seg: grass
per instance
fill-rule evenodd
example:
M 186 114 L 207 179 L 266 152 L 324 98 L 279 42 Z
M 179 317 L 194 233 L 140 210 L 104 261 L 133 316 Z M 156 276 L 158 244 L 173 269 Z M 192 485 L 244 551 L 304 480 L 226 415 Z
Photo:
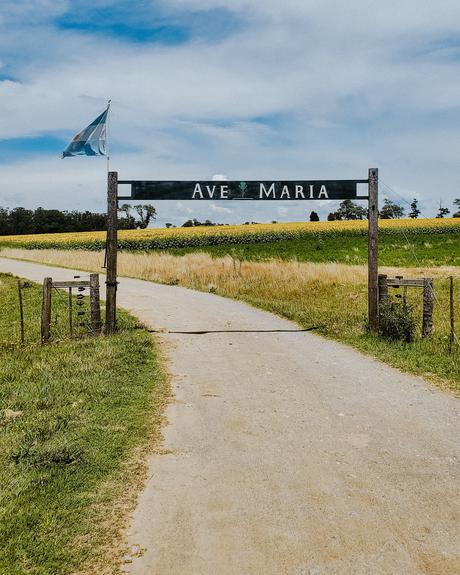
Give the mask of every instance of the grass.
M 85 336 L 71 340 L 66 337 L 64 327 L 66 314 L 65 301 L 56 296 L 53 311 L 53 342 L 45 346 L 37 345 L 39 331 L 38 314 L 42 289 L 34 284 L 24 290 L 26 317 L 26 345 L 21 347 L 18 342 L 17 280 L 11 276 L 0 274 L 0 301 L 2 312 L 0 329 L 0 574 L 5 575 L 61 575 L 73 573 L 117 573 L 116 560 L 122 551 L 114 544 L 125 525 L 126 512 L 133 508 L 136 494 L 145 476 L 145 454 L 154 439 L 159 437 L 163 408 L 168 396 L 168 386 L 160 360 L 150 334 L 125 313 L 120 314 L 120 332 L 111 338 Z
M 458 345 L 454 346 L 454 354 L 447 354 L 449 328 L 447 275 L 454 275 L 457 299 L 460 285 L 460 268 L 382 268 L 383 272 L 411 277 L 431 276 L 435 278 L 436 302 L 434 319 L 435 331 L 432 338 L 422 340 L 419 333 L 415 342 L 410 344 L 390 342 L 368 334 L 365 329 L 367 292 L 366 283 L 367 267 L 340 264 L 273 260 L 265 262 L 237 260 L 231 257 L 213 258 L 208 254 L 196 253 L 178 257 L 165 253 L 137 254 L 122 252 L 119 257 L 119 270 L 122 275 L 207 291 L 244 301 L 292 320 L 307 328 L 314 327 L 319 334 L 339 340 L 405 371 L 420 375 L 442 386 L 460 392 L 460 357 Z M 47 250 L 28 251 L 6 250 L 1 254 L 30 259 L 50 264 L 95 270 L 100 268 L 102 255 L 94 252 Z M 421 291 L 413 289 L 408 292 L 409 303 L 413 303 L 421 329 Z
M 216 245 L 205 246 L 198 248 L 183 248 L 169 249 L 168 252 L 178 256 L 199 251 L 209 254 L 213 257 L 223 257 L 229 254 L 237 259 L 247 261 L 266 261 L 272 259 L 307 261 L 320 263 L 333 261 L 348 264 L 363 265 L 367 263 L 367 237 L 361 236 L 344 234 L 343 236 L 327 236 L 286 240 L 256 244 Z M 448 266 L 460 266 L 460 234 L 438 234 L 434 233 L 412 234 L 402 235 L 381 235 L 379 242 L 379 259 L 382 266 L 412 266 L 416 265 L 425 267 Z

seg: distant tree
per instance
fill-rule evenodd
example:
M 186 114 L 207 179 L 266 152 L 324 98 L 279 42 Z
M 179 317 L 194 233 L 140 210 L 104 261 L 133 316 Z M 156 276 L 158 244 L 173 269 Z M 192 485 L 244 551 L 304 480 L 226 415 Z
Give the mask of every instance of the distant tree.
M 122 204 L 119 208 L 119 212 L 125 215 L 118 219 L 118 225 L 119 229 L 135 229 L 139 226 L 136 220 L 131 214 L 132 207 L 128 204 Z
M 360 220 L 364 219 L 367 215 L 367 210 L 361 206 L 353 202 L 349 198 L 340 203 L 339 209 L 335 212 L 333 214 L 335 220 Z
M 327 217 L 327 221 L 335 221 L 337 219 L 336 214 L 337 213 L 332 212 L 330 213 L 329 213 Z
M 10 226 L 13 234 L 29 234 L 35 232 L 33 220 L 34 216 L 34 211 L 26 209 L 22 207 L 13 208 L 9 213 Z
M 408 215 L 409 215 L 409 217 L 413 219 L 417 219 L 421 212 L 418 208 L 418 201 L 415 197 L 410 205 L 411 209 L 411 210 Z
M 314 211 L 311 211 L 309 218 L 311 222 L 321 221 L 320 220 L 318 213 Z
M 9 209 L 0 207 L 0 235 L 9 235 L 13 233 L 11 229 L 9 217 Z
M 450 210 L 449 209 L 442 206 L 442 202 L 440 202 L 438 213 L 436 216 L 436 218 L 440 219 L 445 217 L 444 216 L 449 214 L 450 212 Z
M 183 227 L 193 227 L 194 225 L 194 221 L 190 219 L 183 223 L 182 226 Z
M 392 201 L 387 198 L 384 199 L 384 204 L 379 214 L 381 219 L 397 219 L 401 218 L 404 214 L 404 208 L 398 204 Z
M 143 205 L 136 205 L 135 210 L 139 217 L 137 224 L 140 229 L 146 229 L 152 219 L 153 221 L 156 217 L 156 211 L 155 207 L 149 204 L 145 204 Z
M 173 227 L 173 224 L 171 223 L 167 223 L 166 222 L 165 227 L 168 229 Z
M 460 198 L 453 200 L 454 207 L 455 206 L 457 207 L 455 208 L 460 208 Z M 460 218 L 460 210 L 456 212 L 453 215 L 454 218 Z

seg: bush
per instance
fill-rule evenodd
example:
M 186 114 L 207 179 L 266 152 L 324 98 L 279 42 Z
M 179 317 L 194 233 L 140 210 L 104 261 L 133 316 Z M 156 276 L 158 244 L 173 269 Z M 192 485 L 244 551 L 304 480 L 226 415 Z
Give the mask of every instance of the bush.
M 416 320 L 412 307 L 406 303 L 401 303 L 388 300 L 380 305 L 380 320 L 379 327 L 380 335 L 384 338 L 393 341 L 398 341 L 413 342 L 416 329 Z

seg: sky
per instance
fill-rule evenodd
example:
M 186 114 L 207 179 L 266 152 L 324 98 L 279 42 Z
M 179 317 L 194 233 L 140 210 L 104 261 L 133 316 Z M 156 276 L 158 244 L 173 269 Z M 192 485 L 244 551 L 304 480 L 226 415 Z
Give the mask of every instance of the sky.
M 407 206 L 416 197 L 423 216 L 435 216 L 440 201 L 452 211 L 452 201 L 460 195 L 460 4 L 457 0 L 352 0 L 149 0 L 142 1 L 88 0 L 0 0 L 0 206 L 12 208 L 17 206 L 100 211 L 105 210 L 106 162 L 104 157 L 60 157 L 72 137 L 103 111 L 109 98 L 113 101 L 110 128 L 111 169 L 118 171 L 120 179 L 210 179 L 217 173 L 236 180 L 366 179 L 368 167 L 379 167 L 382 195 Z M 333 202 L 159 202 L 155 204 L 159 216 L 154 225 L 179 224 L 190 218 L 227 223 L 250 221 L 298 221 L 307 219 L 312 208 L 323 218 L 338 205 Z

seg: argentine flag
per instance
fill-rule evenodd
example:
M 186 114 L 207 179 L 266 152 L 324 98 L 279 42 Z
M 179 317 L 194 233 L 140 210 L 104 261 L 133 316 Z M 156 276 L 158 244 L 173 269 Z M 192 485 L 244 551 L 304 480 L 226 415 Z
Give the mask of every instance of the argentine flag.
M 78 155 L 96 156 L 101 155 L 107 155 L 106 145 L 107 131 L 107 122 L 110 105 L 110 102 L 106 110 L 89 125 L 76 135 L 64 151 L 63 150 L 62 158 Z

